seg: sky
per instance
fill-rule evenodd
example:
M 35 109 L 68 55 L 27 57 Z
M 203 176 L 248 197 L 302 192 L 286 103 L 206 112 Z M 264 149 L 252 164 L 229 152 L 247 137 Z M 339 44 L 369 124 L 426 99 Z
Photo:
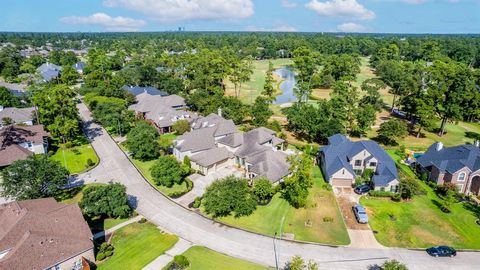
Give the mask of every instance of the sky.
M 356 32 L 379 33 L 480 33 L 480 0 L 0 0 L 0 31 L 59 32 L 169 31 L 184 27 L 186 31 L 270 31 L 293 32 Z

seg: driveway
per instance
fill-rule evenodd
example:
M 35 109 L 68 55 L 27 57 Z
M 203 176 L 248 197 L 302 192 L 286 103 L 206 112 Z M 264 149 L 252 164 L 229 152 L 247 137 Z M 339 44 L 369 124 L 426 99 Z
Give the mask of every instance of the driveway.
M 242 177 L 243 175 L 239 170 L 232 166 L 232 167 L 228 166 L 228 167 L 221 168 L 216 171 L 204 176 L 199 174 L 194 174 L 188 177 L 193 183 L 193 189 L 189 192 L 178 198 L 174 199 L 174 201 L 180 204 L 185 207 L 188 207 L 190 203 L 194 201 L 195 198 L 203 195 L 207 187 L 211 184 L 218 179 L 221 179 L 226 177 L 232 175 L 239 177 Z
M 87 131 L 92 140 L 92 144 L 98 155 L 104 172 L 95 171 L 108 180 L 98 179 L 100 181 L 107 181 L 111 179 L 126 185 L 128 194 L 132 197 L 138 212 L 153 223 L 171 232 L 188 241 L 231 256 L 265 265 L 275 266 L 275 252 L 272 238 L 228 227 L 205 218 L 180 206 L 160 193 L 147 183 L 103 128 L 91 122 L 90 113 L 83 103 L 78 105 L 82 119 L 86 122 Z M 295 255 L 301 255 L 304 259 L 316 261 L 323 269 L 366 269 L 377 264 L 381 264 L 385 259 L 397 259 L 407 264 L 410 269 L 476 269 L 480 260 L 479 254 L 474 252 L 459 252 L 456 258 L 432 258 L 423 251 L 417 251 L 405 249 L 368 249 L 349 247 L 332 247 L 313 244 L 300 243 L 277 239 L 276 244 L 278 251 L 279 265 L 282 266 Z

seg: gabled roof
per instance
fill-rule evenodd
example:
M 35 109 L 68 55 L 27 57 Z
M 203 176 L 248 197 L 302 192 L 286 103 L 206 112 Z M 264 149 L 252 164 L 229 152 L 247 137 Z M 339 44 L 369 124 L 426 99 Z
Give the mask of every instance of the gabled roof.
M 35 107 L 23 108 L 7 107 L 0 110 L 0 124 L 2 123 L 2 119 L 5 118 L 10 118 L 13 122 L 14 123 L 22 123 L 30 121 L 34 120 L 33 119 L 33 114 L 35 110 Z
M 218 147 L 220 148 L 213 148 L 204 152 L 191 156 L 191 160 L 196 163 L 204 167 L 208 167 L 213 165 L 219 162 L 223 161 L 227 159 L 233 158 L 233 154 L 223 147 Z
M 418 158 L 417 161 L 423 167 L 427 168 L 434 166 L 442 172 L 448 172 L 452 174 L 465 167 L 466 167 L 473 172 L 480 170 L 480 148 L 473 145 L 462 145 L 451 147 L 445 147 L 440 143 L 435 143 L 429 147 L 425 154 Z
M 177 95 L 164 96 L 158 95 L 152 95 L 146 92 L 144 92 L 136 96 L 137 103 L 130 106 L 129 105 L 129 109 L 144 113 L 152 111 L 157 111 L 161 110 L 166 111 L 171 108 L 182 108 L 186 106 L 185 99 Z
M 341 134 L 337 134 L 328 138 L 329 144 L 321 148 L 320 152 L 324 154 L 324 159 L 326 172 L 324 172 L 329 179 L 330 177 L 341 169 L 347 169 L 352 175 L 356 175 L 350 163 L 353 157 L 364 150 L 365 150 L 372 155 L 366 158 L 371 160 L 373 157 L 378 161 L 375 175 L 373 177 L 374 184 L 377 186 L 387 186 L 392 180 L 398 180 L 398 174 L 395 163 L 389 155 L 374 141 L 368 140 L 353 142 Z
M 143 93 L 146 93 L 153 96 L 168 96 L 169 94 L 154 87 L 148 87 L 134 86 L 130 86 L 126 85 L 121 88 L 129 92 L 135 96 L 137 96 Z
M 209 127 L 190 131 L 178 137 L 175 141 L 175 146 L 180 152 L 191 151 L 192 153 L 204 150 L 207 150 L 216 147 L 214 135 L 216 128 L 214 127 Z
M 50 135 L 43 129 L 43 125 L 25 126 L 10 125 L 5 127 L 0 128 L 0 167 L 7 166 L 14 162 L 14 161 L 26 159 L 29 155 L 33 154 L 28 150 L 20 146 L 21 143 L 27 142 L 31 142 L 35 144 L 39 144 L 43 143 L 43 138 Z
M 195 113 L 183 110 L 177 110 L 170 108 L 166 109 L 166 111 L 163 107 L 158 110 L 150 111 L 145 114 L 145 118 L 153 121 L 160 128 L 172 126 L 176 121 L 181 120 L 185 120 L 190 123 L 195 120 L 199 116 Z
M 205 117 L 200 117 L 192 123 L 192 130 L 200 129 L 208 127 L 215 127 L 214 137 L 224 136 L 238 132 L 238 130 L 232 120 L 228 120 L 214 113 L 212 113 Z
M 0 259 L 0 269 L 44 269 L 64 261 L 83 252 L 93 248 L 92 238 L 92 234 L 77 204 L 66 205 L 58 203 L 52 198 L 41 199 L 13 202 L 0 205 L 0 252 L 9 250 L 5 257 Z
M 277 182 L 290 173 L 289 170 L 290 165 L 287 160 L 287 154 L 280 151 L 274 151 L 271 149 L 264 151 L 260 152 L 246 159 L 246 161 L 249 163 L 254 165 L 250 167 L 250 171 L 257 174 L 256 178 L 263 177 L 267 178 L 273 183 Z
M 71 66 L 78 71 L 83 70 L 85 68 L 86 64 L 85 62 L 80 61 L 76 63 Z

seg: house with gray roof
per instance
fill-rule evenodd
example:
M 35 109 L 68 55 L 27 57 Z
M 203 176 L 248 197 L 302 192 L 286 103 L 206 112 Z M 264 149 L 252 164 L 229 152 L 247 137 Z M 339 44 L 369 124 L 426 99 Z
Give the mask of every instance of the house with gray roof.
M 354 184 L 356 177 L 362 175 L 366 169 L 370 169 L 374 171 L 372 178 L 372 185 L 375 190 L 382 190 L 395 192 L 398 191 L 399 179 L 397 169 L 395 164 L 391 157 L 375 142 L 370 140 L 366 140 L 353 142 L 343 135 L 337 134 L 328 138 L 328 145 L 320 148 L 317 160 L 327 181 L 334 187 L 350 187 Z
M 86 64 L 87 63 L 80 61 L 76 63 L 71 66 L 80 74 L 83 74 L 83 71 L 86 66 Z
M 126 85 L 121 88 L 136 96 L 137 96 L 143 93 L 146 93 L 153 96 L 169 96 L 169 94 L 154 87 L 133 86 Z
M 57 79 L 59 76 L 62 69 L 63 68 L 59 66 L 48 62 L 41 65 L 41 66 L 37 68 L 37 70 L 41 76 L 44 82 L 48 82 L 54 79 Z
M 35 111 L 35 107 L 24 108 L 8 107 L 4 107 L 0 105 L 0 127 L 11 124 L 18 124 L 29 125 L 29 126 L 33 125 L 34 115 Z M 5 123 L 8 119 L 9 123 Z
M 431 145 L 425 153 L 416 160 L 420 170 L 428 173 L 428 179 L 438 184 L 448 183 L 452 183 L 456 185 L 459 192 L 469 194 L 480 195 L 480 148 L 475 145 L 468 145 L 468 144 L 451 147 L 444 147 L 442 142 L 438 142 Z
M 27 85 L 25 84 L 9 83 L 0 81 L 0 87 L 5 87 L 9 92 L 18 97 L 23 97 L 27 95 L 26 89 Z
M 24 160 L 29 156 L 35 154 L 46 154 L 48 149 L 48 138 L 50 134 L 44 130 L 43 125 L 24 126 L 12 125 L 0 127 L 0 168 L 7 166 L 18 160 Z

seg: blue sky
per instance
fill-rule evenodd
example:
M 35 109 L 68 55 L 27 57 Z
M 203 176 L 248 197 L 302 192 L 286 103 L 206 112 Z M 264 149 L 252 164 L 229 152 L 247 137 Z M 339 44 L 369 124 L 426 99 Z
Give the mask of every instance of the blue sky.
M 0 31 L 71 32 L 136 31 L 158 31 L 175 30 L 181 25 L 189 31 L 263 31 L 348 32 L 407 33 L 480 33 L 480 0 L 0 0 Z

